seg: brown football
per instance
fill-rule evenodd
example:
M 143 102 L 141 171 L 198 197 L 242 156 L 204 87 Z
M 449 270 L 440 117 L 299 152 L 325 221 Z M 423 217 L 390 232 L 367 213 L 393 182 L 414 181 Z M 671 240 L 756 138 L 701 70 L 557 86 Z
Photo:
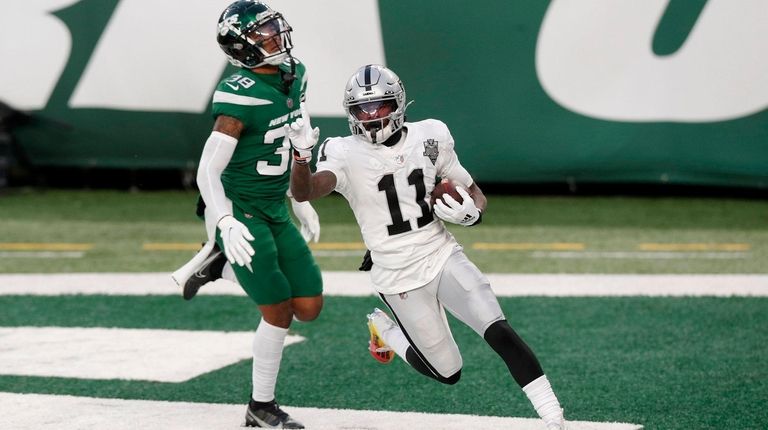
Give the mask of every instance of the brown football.
M 441 182 L 437 183 L 434 188 L 431 195 L 431 203 L 433 206 L 437 198 L 442 198 L 443 194 L 447 194 L 454 198 L 457 202 L 462 203 L 463 199 L 461 195 L 457 192 L 455 183 L 447 179 L 443 179 Z M 443 200 L 444 204 L 445 202 L 444 198 Z

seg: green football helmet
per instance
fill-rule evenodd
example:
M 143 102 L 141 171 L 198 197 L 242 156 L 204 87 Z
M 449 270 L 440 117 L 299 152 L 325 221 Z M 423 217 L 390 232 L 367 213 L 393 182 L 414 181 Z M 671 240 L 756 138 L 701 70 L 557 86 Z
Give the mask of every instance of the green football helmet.
M 233 65 L 245 68 L 253 68 L 268 65 L 276 66 L 289 59 L 292 45 L 290 36 L 292 29 L 281 15 L 262 2 L 254 0 L 238 0 L 228 6 L 219 17 L 218 24 L 217 42 Z

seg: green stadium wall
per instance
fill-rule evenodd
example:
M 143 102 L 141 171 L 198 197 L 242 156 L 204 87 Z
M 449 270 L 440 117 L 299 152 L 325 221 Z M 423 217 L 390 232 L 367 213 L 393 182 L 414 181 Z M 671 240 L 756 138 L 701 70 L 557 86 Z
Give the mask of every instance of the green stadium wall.
M 768 25 L 768 2 L 761 0 L 636 1 L 632 0 L 475 1 L 434 1 L 406 2 L 363 0 L 273 0 L 269 5 L 282 11 L 294 28 L 295 54 L 310 70 L 309 109 L 325 137 L 348 133 L 340 104 L 344 81 L 360 64 L 384 63 L 401 75 L 412 103 L 408 110 L 409 120 L 437 117 L 450 126 L 462 161 L 480 183 L 664 183 L 768 188 Z M 0 41 L 0 56 L 3 60 L 0 100 L 34 115 L 36 120 L 15 130 L 17 142 L 35 166 L 149 169 L 194 169 L 211 125 L 209 99 L 218 80 L 232 71 L 214 42 L 216 17 L 229 0 L 167 0 L 151 3 L 140 0 L 53 0 L 45 3 L 10 0 L 0 5 Z

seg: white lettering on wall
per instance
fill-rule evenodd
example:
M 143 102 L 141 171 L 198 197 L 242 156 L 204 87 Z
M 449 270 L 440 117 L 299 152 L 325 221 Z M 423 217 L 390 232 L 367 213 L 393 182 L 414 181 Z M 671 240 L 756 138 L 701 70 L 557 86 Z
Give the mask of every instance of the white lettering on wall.
M 50 13 L 68 7 L 79 0 L 57 0 L 11 1 L 0 1 L 0 100 L 18 109 L 31 110 L 44 108 L 68 60 L 71 49 L 71 36 L 67 26 Z
M 536 68 L 540 82 L 548 95 L 559 104 L 572 111 L 595 118 L 622 121 L 655 121 L 708 122 L 732 119 L 756 113 L 768 107 L 768 4 L 763 0 L 709 0 L 700 15 L 687 39 L 678 51 L 668 56 L 658 57 L 652 51 L 652 40 L 658 24 L 670 0 L 552 0 L 539 33 L 536 54 Z
M 227 62 L 215 40 L 217 17 L 232 0 L 168 0 L 149 4 L 143 0 L 123 0 L 118 5 L 70 101 L 72 108 L 104 108 L 147 111 L 203 112 L 210 102 L 211 95 Z M 284 0 L 272 6 L 279 10 L 294 29 L 292 37 L 295 47 L 293 54 L 307 65 L 309 80 L 307 103 L 311 113 L 320 116 L 344 116 L 341 102 L 345 80 L 361 65 L 374 62 L 385 63 L 377 1 L 373 0 L 328 0 L 321 2 L 308 2 L 300 0 Z M 356 34 L 366 37 L 350 37 Z
M 88 63 L 69 103 L 71 108 L 104 108 L 125 110 L 156 111 L 200 112 L 205 110 L 226 61 L 215 40 L 218 15 L 232 0 L 168 0 L 153 2 L 142 0 L 124 0 L 119 2 Z

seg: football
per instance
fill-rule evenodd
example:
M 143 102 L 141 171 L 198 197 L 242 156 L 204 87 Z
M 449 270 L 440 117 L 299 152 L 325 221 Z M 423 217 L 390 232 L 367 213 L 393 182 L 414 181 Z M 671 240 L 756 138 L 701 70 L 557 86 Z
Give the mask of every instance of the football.
M 444 179 L 436 184 L 431 194 L 431 205 L 434 205 L 436 199 L 441 198 L 444 194 L 448 194 L 458 202 L 460 203 L 464 202 L 462 196 L 457 192 L 456 185 L 452 180 Z M 443 200 L 444 204 L 445 202 L 444 198 Z

